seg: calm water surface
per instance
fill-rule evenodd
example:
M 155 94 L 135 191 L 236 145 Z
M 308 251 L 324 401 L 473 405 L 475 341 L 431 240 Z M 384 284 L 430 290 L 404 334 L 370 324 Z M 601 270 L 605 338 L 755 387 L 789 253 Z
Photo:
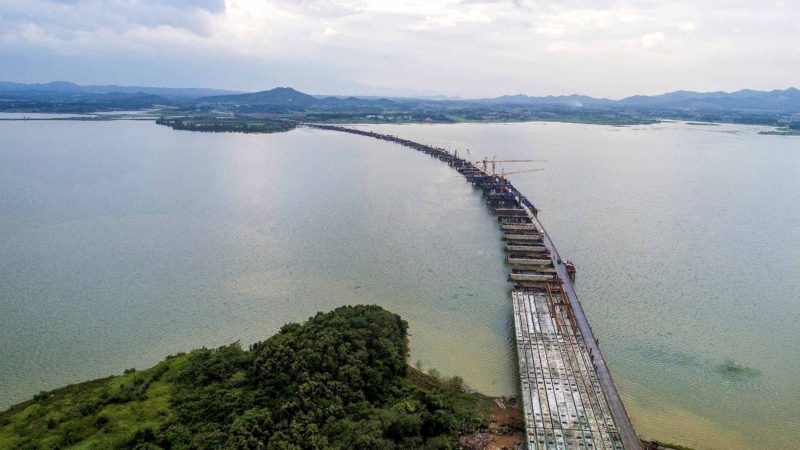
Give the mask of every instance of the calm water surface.
M 246 344 L 269 336 L 283 324 L 346 303 L 377 303 L 402 315 L 411 323 L 412 359 L 447 374 L 462 374 L 471 386 L 491 394 L 514 393 L 516 388 L 509 303 L 498 230 L 475 190 L 446 165 L 402 147 L 346 134 L 302 129 L 275 135 L 205 134 L 175 131 L 146 122 L 30 122 L 0 122 L 0 408 L 29 397 L 39 390 L 153 364 L 171 352 L 238 341 Z M 583 125 L 531 123 L 387 126 L 369 127 L 427 143 L 468 149 L 476 157 L 547 159 L 544 172 L 511 177 L 515 185 L 532 197 L 562 254 L 577 263 L 579 293 L 636 425 L 643 435 L 705 448 L 792 448 L 800 438 L 800 169 L 800 139 L 757 135 L 755 127 L 700 127 L 676 124 L 621 128 Z
M 377 303 L 402 315 L 411 325 L 413 359 L 448 374 L 463 374 L 477 388 L 496 393 L 513 392 L 515 384 L 508 365 L 513 349 L 509 342 L 509 311 L 498 232 L 475 190 L 447 167 L 401 147 L 339 133 L 302 130 L 270 135 L 180 133 L 148 122 L 113 122 L 0 122 L 0 308 L 0 406 L 5 407 L 45 389 L 152 364 L 168 354 L 201 346 L 216 346 L 239 340 L 245 344 L 269 337 L 285 322 L 303 320 L 319 311 L 350 303 Z
M 624 128 L 574 124 L 528 123 L 524 124 L 462 124 L 446 126 L 373 126 L 375 130 L 446 147 L 467 149 L 477 157 L 497 155 L 497 159 L 547 159 L 544 172 L 510 176 L 516 187 L 532 197 L 562 256 L 577 264 L 577 290 L 637 429 L 643 435 L 702 448 L 797 448 L 800 437 L 800 138 L 758 135 L 758 126 L 695 126 L 679 123 Z

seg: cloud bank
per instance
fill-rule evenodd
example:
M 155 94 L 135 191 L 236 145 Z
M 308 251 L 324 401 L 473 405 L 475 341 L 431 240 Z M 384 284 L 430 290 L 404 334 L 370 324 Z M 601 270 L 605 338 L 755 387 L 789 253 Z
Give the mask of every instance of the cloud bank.
M 0 79 L 36 83 L 64 78 L 79 83 L 200 86 L 253 90 L 287 84 L 312 93 L 379 95 L 438 94 L 478 97 L 521 92 L 532 95 L 578 93 L 616 98 L 636 93 L 653 94 L 677 89 L 720 90 L 782 88 L 797 84 L 800 56 L 795 48 L 800 39 L 795 6 L 786 1 L 678 1 L 486 0 L 399 1 L 355 0 L 0 0 Z

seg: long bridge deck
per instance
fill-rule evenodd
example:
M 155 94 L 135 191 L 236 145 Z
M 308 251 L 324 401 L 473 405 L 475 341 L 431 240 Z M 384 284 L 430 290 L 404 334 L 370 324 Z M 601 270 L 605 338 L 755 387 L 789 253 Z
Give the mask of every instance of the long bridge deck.
M 530 448 L 575 448 L 618 449 L 622 447 L 615 424 L 594 369 L 592 361 L 582 336 L 575 332 L 571 310 L 565 296 L 554 286 L 540 291 L 516 290 L 512 293 L 520 371 L 524 397 L 523 404 Z
M 511 269 L 509 280 L 513 285 L 512 296 L 522 397 L 529 449 L 607 449 L 641 449 L 641 445 L 572 285 L 568 266 L 564 263 L 538 217 L 538 211 L 531 201 L 514 188 L 512 184 L 484 171 L 455 153 L 389 135 L 333 125 L 304 124 L 313 128 L 350 133 L 396 143 L 430 155 L 447 163 L 485 192 L 491 212 L 498 217 Z

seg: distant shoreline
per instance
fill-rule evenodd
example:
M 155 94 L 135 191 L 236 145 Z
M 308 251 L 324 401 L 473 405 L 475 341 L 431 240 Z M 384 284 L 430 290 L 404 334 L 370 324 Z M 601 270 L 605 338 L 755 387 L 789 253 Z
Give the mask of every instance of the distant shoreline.
M 533 118 L 529 120 L 484 120 L 424 121 L 403 120 L 399 121 L 359 120 L 339 120 L 313 121 L 317 123 L 343 125 L 394 125 L 479 123 L 490 124 L 519 123 L 556 123 L 598 125 L 620 127 L 666 123 L 683 123 L 690 126 L 720 126 L 729 122 L 701 122 L 666 119 L 660 120 L 645 120 L 634 123 L 617 123 L 613 121 L 601 120 L 582 120 L 578 118 Z M 257 121 L 247 117 L 231 119 L 227 116 L 196 116 L 206 121 L 210 119 L 223 120 L 227 123 L 224 127 L 217 126 L 208 128 L 185 126 L 169 126 L 176 130 L 207 132 L 224 132 L 265 134 L 288 131 L 295 127 L 269 127 L 261 128 L 251 125 Z M 159 122 L 163 116 L 147 110 L 147 114 L 138 115 L 134 114 L 92 113 L 78 113 L 74 116 L 62 117 L 20 117 L 6 118 L 0 117 L 0 122 L 5 121 L 74 121 L 99 122 L 121 120 L 152 121 Z M 780 136 L 800 136 L 800 130 L 796 130 L 785 127 L 772 127 L 775 129 L 759 131 L 759 135 Z M 287 123 L 289 119 L 259 119 L 268 124 L 279 122 Z M 229 126 L 238 122 L 251 124 L 250 128 L 242 126 Z M 190 118 L 195 116 L 176 116 L 176 120 Z M 17 111 L 0 111 L 0 113 L 11 113 L 22 114 Z M 30 114 L 61 114 L 55 113 L 30 112 Z M 746 125 L 748 124 L 729 123 L 733 125 Z
M 779 127 L 775 129 L 767 131 L 761 131 L 758 133 L 762 135 L 781 136 L 800 136 L 800 129 L 793 129 L 786 127 Z

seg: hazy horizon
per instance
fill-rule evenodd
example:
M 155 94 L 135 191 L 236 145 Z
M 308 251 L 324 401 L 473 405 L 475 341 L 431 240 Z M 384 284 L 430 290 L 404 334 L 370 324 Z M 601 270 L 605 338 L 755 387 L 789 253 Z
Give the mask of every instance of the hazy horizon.
M 65 79 L 82 85 L 193 86 L 253 92 L 269 86 L 287 86 L 316 95 L 493 97 L 521 93 L 532 96 L 580 94 L 613 99 L 634 95 L 653 95 L 680 90 L 699 91 L 771 90 L 796 85 L 800 56 L 793 50 L 800 33 L 794 25 L 795 10 L 791 2 L 738 0 L 697 4 L 685 0 L 667 3 L 646 0 L 558 1 L 496 0 L 466 0 L 386 2 L 374 0 L 310 0 L 299 2 L 284 0 L 133 0 L 109 3 L 98 0 L 6 0 L 0 6 L 0 79 L 31 84 Z
M 349 95 L 360 97 L 415 98 L 413 97 L 428 98 L 438 98 L 456 100 L 475 100 L 505 96 L 511 96 L 524 95 L 532 97 L 565 96 L 589 96 L 597 99 L 616 100 L 642 95 L 655 96 L 691 90 L 685 89 L 678 89 L 673 91 L 651 94 L 631 93 L 618 97 L 596 97 L 580 92 L 574 92 L 563 94 L 546 94 L 534 95 L 523 92 L 509 92 L 491 97 L 477 97 L 453 96 L 440 93 L 416 94 L 401 95 L 397 96 L 391 95 L 363 94 L 331 94 L 324 92 L 307 92 L 290 85 L 268 87 L 252 90 L 248 90 L 221 88 L 213 86 L 182 86 L 174 84 L 170 85 L 132 85 L 110 82 L 106 83 L 86 84 L 76 83 L 70 80 L 56 79 L 51 81 L 35 82 L 30 82 L 11 80 L 0 80 L 0 82 L 34 85 L 45 85 L 55 83 L 69 83 L 84 87 L 109 87 L 132 88 L 138 87 L 152 89 L 177 89 L 222 91 L 226 90 L 232 93 L 248 93 L 269 91 L 274 89 L 289 88 L 313 96 L 337 96 L 341 97 Z M 778 91 L 783 91 L 791 89 L 799 89 L 795 86 L 788 86 L 784 88 L 761 89 L 757 90 L 747 87 L 731 90 L 694 91 L 702 94 L 713 93 L 720 93 L 729 94 L 741 91 L 751 90 L 763 92 Z

